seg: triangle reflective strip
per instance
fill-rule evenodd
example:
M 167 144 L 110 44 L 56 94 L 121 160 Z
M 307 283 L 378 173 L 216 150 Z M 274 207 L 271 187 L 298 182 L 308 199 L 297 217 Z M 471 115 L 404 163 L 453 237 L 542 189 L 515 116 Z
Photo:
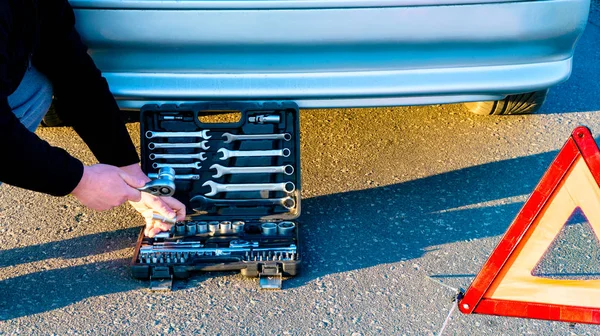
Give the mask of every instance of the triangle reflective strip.
M 459 303 L 459 309 L 464 313 L 476 313 L 533 318 L 586 323 L 600 323 L 600 280 L 574 280 L 552 279 L 533 276 L 532 272 L 576 209 L 580 208 L 587 218 L 596 235 L 600 240 L 600 189 L 598 181 L 600 177 L 600 153 L 589 130 L 584 127 L 578 127 L 567 142 L 513 222 L 496 248 Z
M 579 206 L 588 219 L 596 235 L 600 232 L 600 189 L 596 184 L 583 159 L 579 158 L 561 185 L 552 197 L 551 201 L 521 240 L 520 244 L 508 260 L 484 296 L 486 298 L 588 307 L 600 307 L 600 280 L 569 280 L 551 279 L 532 276 L 532 271 L 544 255 L 556 237 L 567 222 L 574 210 Z

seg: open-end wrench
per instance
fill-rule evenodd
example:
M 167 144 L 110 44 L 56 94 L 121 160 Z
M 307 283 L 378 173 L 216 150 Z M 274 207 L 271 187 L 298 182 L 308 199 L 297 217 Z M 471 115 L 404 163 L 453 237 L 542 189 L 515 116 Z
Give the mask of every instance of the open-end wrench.
M 149 143 L 148 147 L 150 150 L 162 148 L 200 148 L 204 150 L 206 150 L 210 148 L 211 147 L 207 145 L 209 141 L 201 141 L 203 142 L 193 143 L 155 143 L 153 142 Z
M 286 141 L 290 141 L 292 137 L 289 133 L 277 134 L 258 134 L 244 135 L 225 133 L 221 136 L 226 138 L 225 143 L 230 143 L 234 141 L 247 140 L 279 140 L 281 139 Z
M 229 150 L 224 148 L 220 148 L 217 152 L 224 154 L 220 159 L 225 160 L 232 157 L 261 157 L 278 156 L 289 157 L 291 153 L 290 149 L 285 148 L 281 150 L 261 150 L 243 151 Z
M 200 175 L 194 174 L 187 174 L 183 175 L 174 175 L 174 179 L 177 180 L 198 180 L 200 179 Z M 159 174 L 151 173 L 147 175 L 150 178 L 156 178 L 158 175 Z
M 257 199 L 214 199 L 206 197 L 202 195 L 195 195 L 190 199 L 190 203 L 194 210 L 203 211 L 216 207 L 243 206 L 281 206 L 287 209 L 291 209 L 295 207 L 296 203 L 292 197 Z
M 226 192 L 253 191 L 283 191 L 289 193 L 295 192 L 295 187 L 294 183 L 290 182 L 276 183 L 264 183 L 242 184 L 220 184 L 213 181 L 206 181 L 202 186 L 210 186 L 211 191 L 205 194 L 207 196 L 214 196 L 219 193 Z
M 180 138 L 185 137 L 193 137 L 202 138 L 206 140 L 210 139 L 213 136 L 208 136 L 208 132 L 211 130 L 202 130 L 204 131 L 190 132 L 163 132 L 147 131 L 145 134 L 146 138 L 151 139 L 151 138 L 164 137 L 176 137 Z
M 202 152 L 201 153 L 193 154 L 160 154 L 152 153 L 148 156 L 151 160 L 160 159 L 198 159 L 202 161 L 207 160 L 206 153 Z
M 140 191 L 149 193 L 155 196 L 172 196 L 175 192 L 175 185 L 174 181 L 175 177 L 175 170 L 172 168 L 167 166 L 160 169 L 158 174 L 150 174 L 150 178 L 155 179 L 145 184 L 143 187 L 137 189 Z
M 209 169 L 214 169 L 218 172 L 212 177 L 218 178 L 224 175 L 231 174 L 240 174 L 263 173 L 282 173 L 287 175 L 291 175 L 294 173 L 294 169 L 292 165 L 278 166 L 250 167 L 227 167 L 217 164 L 213 164 Z
M 176 169 L 179 168 L 188 168 L 199 169 L 201 168 L 201 164 L 200 162 L 190 163 L 161 163 L 153 162 L 152 167 L 156 169 L 159 168 L 168 167 Z

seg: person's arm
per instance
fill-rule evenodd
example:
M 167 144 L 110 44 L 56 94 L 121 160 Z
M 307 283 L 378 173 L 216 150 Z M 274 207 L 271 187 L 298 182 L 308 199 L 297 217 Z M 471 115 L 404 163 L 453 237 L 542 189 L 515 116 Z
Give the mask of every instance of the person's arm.
M 37 47 L 33 55 L 33 65 L 48 77 L 53 84 L 58 113 L 61 119 L 70 124 L 89 147 L 100 163 L 121 167 L 140 162 L 138 156 L 124 123 L 123 116 L 112 95 L 105 80 L 87 52 L 87 48 L 83 43 L 74 26 L 75 22 L 73 11 L 67 0 L 38 0 L 38 11 L 41 21 L 40 34 Z
M 53 147 L 26 129 L 12 112 L 7 100 L 14 83 L 10 83 L 11 76 L 8 68 L 9 58 L 8 43 L 12 25 L 12 19 L 7 3 L 3 1 L 0 5 L 0 144 L 2 159 L 0 166 L 0 181 L 20 187 L 53 195 L 60 196 L 70 193 L 78 184 L 83 174 L 84 169 L 82 163 L 60 148 Z

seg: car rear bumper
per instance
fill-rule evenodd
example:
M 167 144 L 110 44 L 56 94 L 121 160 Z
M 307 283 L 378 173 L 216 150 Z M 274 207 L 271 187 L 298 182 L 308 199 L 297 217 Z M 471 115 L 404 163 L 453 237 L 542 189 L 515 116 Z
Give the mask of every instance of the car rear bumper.
M 395 6 L 374 8 L 341 6 L 339 1 L 332 2 L 331 8 L 244 9 L 233 7 L 225 9 L 212 8 L 218 1 L 180 1 L 183 9 L 163 8 L 139 8 L 140 4 L 154 1 L 72 0 L 78 20 L 78 30 L 90 48 L 92 56 L 106 77 L 121 107 L 134 109 L 148 103 L 219 99 L 236 100 L 294 100 L 302 107 L 327 107 L 407 105 L 500 99 L 507 94 L 541 90 L 568 79 L 574 46 L 587 23 L 590 0 L 546 0 L 515 2 L 501 2 L 490 0 L 484 4 L 438 5 L 417 5 L 408 0 L 378 0 Z M 245 1 L 246 6 L 270 1 Z M 171 6 L 178 1 L 157 1 Z M 220 1 L 233 6 L 237 1 Z M 289 3 L 307 3 L 295 0 Z M 360 0 L 344 0 L 356 3 Z

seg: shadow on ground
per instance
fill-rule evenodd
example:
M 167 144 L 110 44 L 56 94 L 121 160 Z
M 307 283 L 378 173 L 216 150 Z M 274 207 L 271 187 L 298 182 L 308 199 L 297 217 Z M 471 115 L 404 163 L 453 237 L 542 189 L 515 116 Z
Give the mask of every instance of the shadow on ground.
M 303 201 L 302 235 L 305 250 L 302 274 L 285 282 L 285 288 L 300 287 L 315 279 L 329 274 L 361 269 L 420 257 L 428 250 L 438 245 L 499 235 L 504 232 L 523 204 L 506 198 L 529 194 L 556 155 L 556 151 L 476 166 L 394 185 L 309 198 Z M 67 306 L 86 298 L 138 289 L 146 285 L 131 278 L 128 270 L 129 258 L 36 272 L 0 281 L 0 321 L 40 313 Z M 599 26 L 589 25 L 575 52 L 573 75 L 569 81 L 552 89 L 542 113 L 588 112 L 600 110 L 600 85 L 596 82 L 600 71 L 600 49 L 596 48 L 595 40 L 600 32 Z M 140 228 L 132 228 L 33 246 L 0 251 L 0 268 L 54 258 L 77 258 L 95 255 L 134 246 Z M 456 278 L 472 274 L 454 274 Z M 433 275 L 437 277 L 448 277 L 453 275 Z
M 304 241 L 304 263 L 302 275 L 285 281 L 285 288 L 301 287 L 314 279 L 329 274 L 354 270 L 420 257 L 429 249 L 438 245 L 502 234 L 522 205 L 520 201 L 476 206 L 480 203 L 499 200 L 530 193 L 557 152 L 551 152 L 476 166 L 389 186 L 310 198 L 303 201 L 302 230 L 301 235 Z M 86 298 L 136 289 L 147 284 L 131 279 L 128 268 L 129 260 L 123 259 L 38 272 L 0 281 L 0 319 L 10 319 L 43 312 L 72 304 Z M 68 240 L 9 250 L 0 251 L 1 265 L 5 267 L 20 263 L 36 261 L 48 258 L 75 258 L 98 254 L 133 246 L 140 229 L 133 228 L 85 236 Z M 50 282 L 53 288 L 51 292 L 45 292 Z

